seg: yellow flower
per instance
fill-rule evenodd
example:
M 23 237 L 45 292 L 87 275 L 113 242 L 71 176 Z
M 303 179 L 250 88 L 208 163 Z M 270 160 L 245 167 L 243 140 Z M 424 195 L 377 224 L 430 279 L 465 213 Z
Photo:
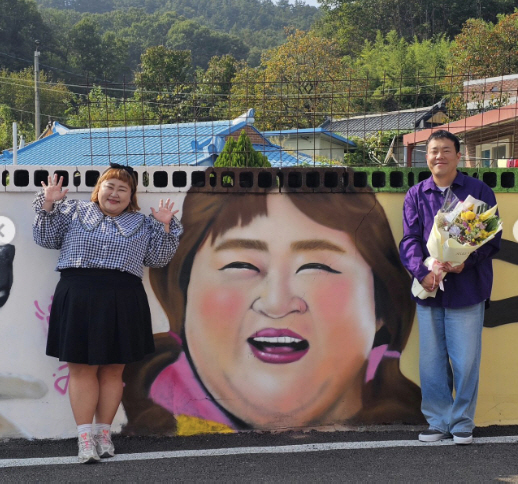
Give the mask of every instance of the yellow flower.
M 474 212 L 470 211 L 466 211 L 461 213 L 461 217 L 463 220 L 470 221 L 475 219 L 476 218 L 476 214 Z

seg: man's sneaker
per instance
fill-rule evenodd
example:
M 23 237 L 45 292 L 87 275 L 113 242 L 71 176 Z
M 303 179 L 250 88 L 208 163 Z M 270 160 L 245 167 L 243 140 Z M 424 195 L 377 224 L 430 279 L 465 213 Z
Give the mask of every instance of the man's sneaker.
M 438 430 L 433 429 L 429 429 L 420 433 L 418 437 L 419 441 L 424 442 L 436 442 L 445 439 L 451 438 L 451 435 L 448 433 L 444 433 Z
M 473 437 L 471 432 L 454 432 L 453 435 L 454 443 L 457 444 L 471 444 L 473 440 Z
M 100 459 L 96 450 L 95 443 L 90 433 L 85 432 L 79 435 L 78 440 L 78 457 L 79 463 L 83 464 L 92 463 L 99 461 Z
M 102 433 L 96 434 L 94 438 L 97 452 L 100 458 L 109 458 L 114 457 L 115 453 L 109 430 L 103 430 Z

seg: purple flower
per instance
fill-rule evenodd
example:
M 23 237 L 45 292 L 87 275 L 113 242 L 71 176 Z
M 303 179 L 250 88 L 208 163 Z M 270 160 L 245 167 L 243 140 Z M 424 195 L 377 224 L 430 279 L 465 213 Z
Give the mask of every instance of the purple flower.
M 454 237 L 458 237 L 461 233 L 461 229 L 457 226 L 455 225 L 451 227 L 449 233 Z

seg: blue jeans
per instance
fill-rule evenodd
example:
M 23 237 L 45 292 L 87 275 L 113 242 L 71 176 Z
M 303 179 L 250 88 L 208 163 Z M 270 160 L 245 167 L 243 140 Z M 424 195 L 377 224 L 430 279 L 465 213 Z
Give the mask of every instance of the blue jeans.
M 445 433 L 464 432 L 472 432 L 478 391 L 479 372 L 481 353 L 481 337 L 483 325 L 485 302 L 474 305 L 455 309 L 438 307 L 429 307 L 417 305 L 420 341 L 420 375 L 422 395 L 422 411 L 431 428 Z M 455 398 L 452 397 L 455 388 Z

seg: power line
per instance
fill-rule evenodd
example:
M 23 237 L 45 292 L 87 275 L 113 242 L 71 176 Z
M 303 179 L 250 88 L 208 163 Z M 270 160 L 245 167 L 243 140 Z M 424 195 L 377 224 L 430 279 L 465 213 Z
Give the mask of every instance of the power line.
M 85 78 L 84 74 L 80 74 L 60 68 L 51 66 L 44 64 L 39 64 L 42 66 L 54 71 L 59 71 L 78 77 L 80 77 Z M 0 55 L 22 61 L 32 65 L 33 61 L 9 54 L 8 53 L 0 52 Z M 108 81 L 97 78 L 94 78 L 95 81 L 101 82 L 105 82 L 114 83 L 113 81 Z

